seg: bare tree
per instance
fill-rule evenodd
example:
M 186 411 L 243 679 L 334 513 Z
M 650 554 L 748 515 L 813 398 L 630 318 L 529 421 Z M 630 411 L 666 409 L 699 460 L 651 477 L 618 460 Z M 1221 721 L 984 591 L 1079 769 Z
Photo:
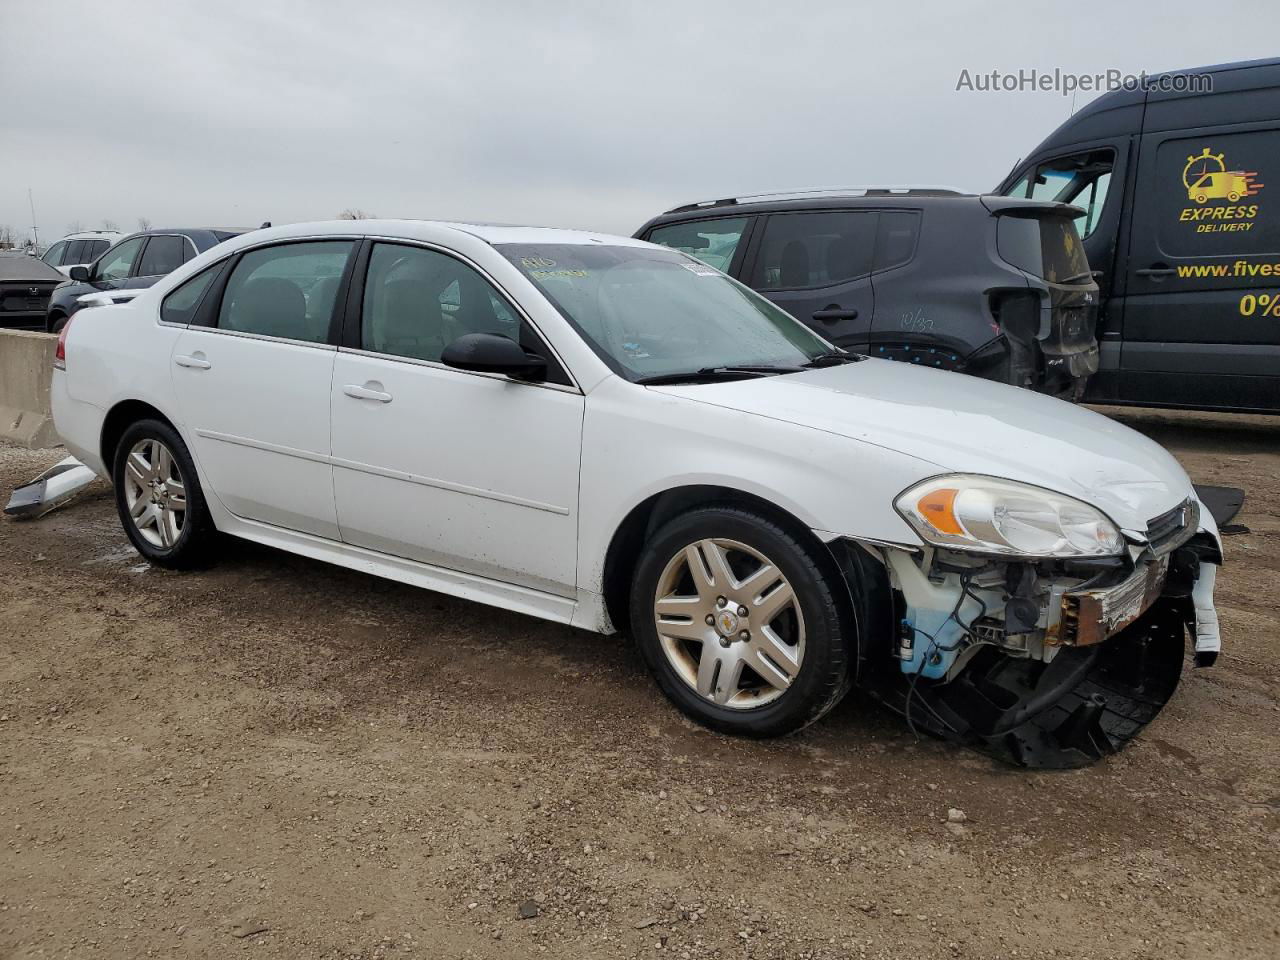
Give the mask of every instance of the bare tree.
M 0 224 L 0 249 L 8 250 L 14 248 L 14 236 L 13 229 L 10 225 L 4 224 Z
M 116 231 L 119 229 L 118 225 L 114 220 L 108 219 L 103 219 L 101 223 L 100 229 L 110 231 Z
M 349 208 L 344 210 L 338 215 L 337 219 L 344 220 L 359 220 L 376 219 L 378 215 L 356 208 Z
M 71 234 L 78 233 L 83 231 L 83 227 L 81 221 L 77 220 L 67 224 L 66 229 L 66 233 Z
M 152 222 L 149 218 L 143 217 L 139 217 L 137 220 L 137 226 L 139 231 L 146 231 L 151 229 Z

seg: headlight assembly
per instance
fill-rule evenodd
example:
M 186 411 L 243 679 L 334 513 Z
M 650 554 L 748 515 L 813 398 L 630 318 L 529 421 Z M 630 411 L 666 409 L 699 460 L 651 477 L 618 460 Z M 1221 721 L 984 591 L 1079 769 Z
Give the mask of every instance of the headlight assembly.
M 895 500 L 895 508 L 927 543 L 954 550 L 1024 558 L 1072 558 L 1116 556 L 1124 550 L 1124 539 L 1116 525 L 1099 510 L 1073 498 L 1027 484 L 976 475 L 948 475 L 925 481 L 908 488 Z

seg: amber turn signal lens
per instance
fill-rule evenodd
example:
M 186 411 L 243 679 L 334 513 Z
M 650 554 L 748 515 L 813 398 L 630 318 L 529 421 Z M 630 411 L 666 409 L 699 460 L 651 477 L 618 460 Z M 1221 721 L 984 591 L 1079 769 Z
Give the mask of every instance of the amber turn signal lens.
M 959 491 L 951 488 L 941 488 L 929 492 L 917 502 L 917 508 L 921 516 L 940 533 L 959 536 L 964 536 L 965 532 L 956 518 L 953 509 L 954 503 Z

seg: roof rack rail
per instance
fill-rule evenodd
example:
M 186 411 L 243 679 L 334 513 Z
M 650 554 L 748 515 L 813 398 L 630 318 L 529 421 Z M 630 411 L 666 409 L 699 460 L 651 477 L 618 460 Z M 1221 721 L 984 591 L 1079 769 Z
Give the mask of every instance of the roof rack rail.
M 687 203 L 673 208 L 665 213 L 685 212 L 700 209 L 735 205 L 748 201 L 771 199 L 790 199 L 819 198 L 823 196 L 937 196 L 965 195 L 971 192 L 954 187 L 938 185 L 855 185 L 796 190 L 775 191 Z

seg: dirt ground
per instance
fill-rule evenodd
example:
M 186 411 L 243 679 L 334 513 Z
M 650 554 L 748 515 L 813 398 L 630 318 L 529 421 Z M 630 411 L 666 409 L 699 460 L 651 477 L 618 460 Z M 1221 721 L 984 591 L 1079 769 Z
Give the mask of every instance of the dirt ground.
M 1246 487 L 1249 497 L 1217 588 L 1225 654 L 1211 671 L 1187 671 L 1171 705 L 1128 751 L 1086 771 L 1029 774 L 943 743 L 913 740 L 900 722 L 851 696 L 824 721 L 793 738 L 761 744 L 722 737 L 685 722 L 656 692 L 630 645 L 239 543 L 211 571 L 182 575 L 151 569 L 127 546 L 105 485 L 39 522 L 0 522 L 0 957 L 643 957 L 800 958 L 1277 958 L 1280 945 L 1280 419 L 1111 411 L 1173 449 L 1196 480 Z M 0 497 L 62 455 L 0 448 Z M 945 824 L 950 808 L 965 812 L 963 824 Z

